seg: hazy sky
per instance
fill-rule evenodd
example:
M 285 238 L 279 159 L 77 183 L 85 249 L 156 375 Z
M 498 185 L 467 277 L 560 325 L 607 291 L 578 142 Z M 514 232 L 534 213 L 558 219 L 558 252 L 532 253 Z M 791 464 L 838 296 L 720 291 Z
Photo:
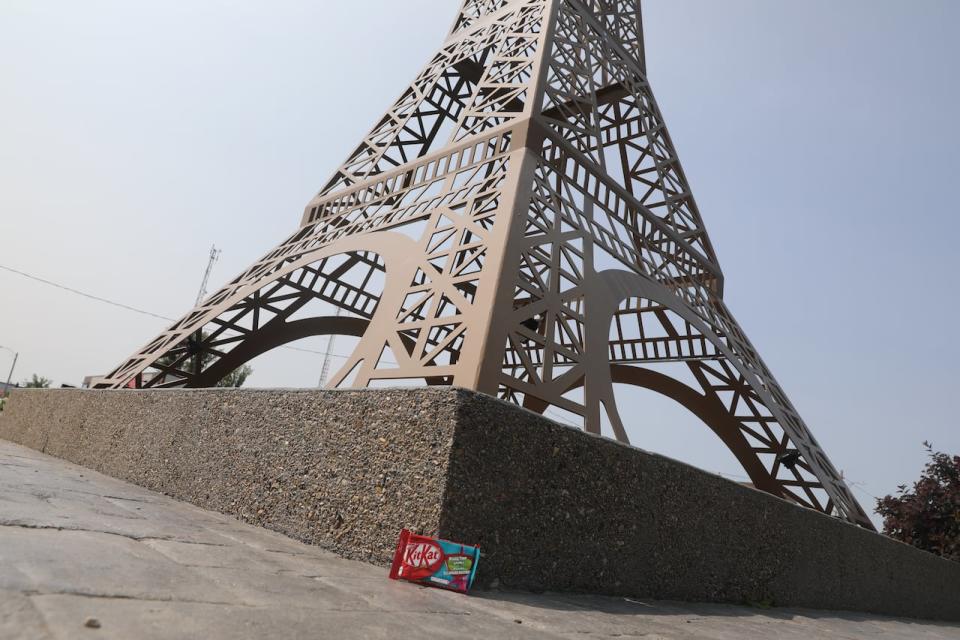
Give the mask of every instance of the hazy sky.
M 873 499 L 916 477 L 924 461 L 921 440 L 960 453 L 955 401 L 960 344 L 956 338 L 958 253 L 956 189 L 960 127 L 957 123 L 960 3 L 953 0 L 647 0 L 645 16 L 649 74 L 727 278 L 726 300 L 832 460 L 855 482 L 868 511 Z M 297 227 L 305 203 L 425 63 L 444 37 L 456 10 L 456 0 L 273 1 L 269 2 L 88 0 L 1 0 L 0 22 L 0 264 L 166 316 L 179 316 L 193 304 L 211 243 L 224 250 L 210 287 L 228 280 Z M 1 271 L 0 344 L 20 350 L 16 379 L 35 373 L 77 385 L 85 374 L 106 372 L 164 327 L 165 322 L 95 302 Z M 684 409 L 641 391 L 629 400 L 635 444 L 726 473 L 742 474 L 732 457 Z M 313 386 L 320 374 L 319 356 L 281 349 L 256 360 L 252 385 Z M 5 377 L 10 355 L 0 350 L 0 373 Z

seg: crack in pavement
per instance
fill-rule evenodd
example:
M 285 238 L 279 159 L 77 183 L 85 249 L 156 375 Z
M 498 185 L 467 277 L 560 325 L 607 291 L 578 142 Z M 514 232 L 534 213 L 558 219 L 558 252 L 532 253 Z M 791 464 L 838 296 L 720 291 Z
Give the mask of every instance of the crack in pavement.
M 192 544 L 228 548 L 234 545 L 197 541 L 193 541 L 180 539 L 170 536 L 157 536 L 132 534 L 103 530 L 78 527 L 34 524 L 14 521 L 0 521 L 0 527 L 18 528 L 38 530 L 49 530 L 71 532 L 98 533 L 108 535 L 112 535 L 125 538 L 139 542 L 152 540 L 174 542 L 184 544 Z
M 137 502 L 147 504 L 155 504 L 155 502 L 151 500 L 120 496 L 106 495 L 102 495 L 103 498 L 108 499 L 120 500 L 124 501 Z M 100 495 L 98 494 L 92 494 L 95 495 Z
M 24 590 L 19 593 L 29 598 L 51 596 L 72 596 L 92 599 L 129 601 L 151 603 L 196 604 L 218 606 L 236 607 L 250 609 L 272 609 L 274 605 L 264 604 L 250 604 L 239 601 L 230 602 L 226 601 L 205 600 L 169 597 L 171 598 L 135 596 L 123 594 L 114 594 L 61 590 L 44 591 L 40 590 Z M 420 614 L 458 616 L 470 616 L 473 612 L 466 611 L 399 609 L 381 609 L 373 607 L 316 607 L 304 606 L 293 604 L 285 607 L 289 610 L 323 611 L 340 613 L 383 614 Z
M 20 593 L 29 597 L 41 596 L 52 596 L 63 595 L 99 599 L 140 601 L 145 602 L 157 602 L 201 604 L 255 608 L 259 605 L 250 605 L 240 602 L 188 599 L 172 597 L 168 598 L 136 596 L 121 594 L 112 594 L 64 590 L 24 590 Z

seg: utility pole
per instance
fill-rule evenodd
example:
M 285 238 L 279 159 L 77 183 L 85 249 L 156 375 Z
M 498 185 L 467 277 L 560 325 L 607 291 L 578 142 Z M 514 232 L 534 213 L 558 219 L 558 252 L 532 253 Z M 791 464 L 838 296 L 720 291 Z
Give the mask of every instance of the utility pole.
M 213 267 L 217 260 L 221 252 L 215 246 L 211 246 L 208 263 L 205 270 L 200 288 L 196 299 L 195 306 L 198 306 L 206 295 L 209 278 Z
M 9 390 L 10 384 L 14 370 L 16 364 L 18 359 L 18 352 L 14 351 L 7 347 L 0 346 L 0 347 L 14 354 L 14 358 L 8 376 L 4 390 L 3 397 L 6 398 L 9 394 Z

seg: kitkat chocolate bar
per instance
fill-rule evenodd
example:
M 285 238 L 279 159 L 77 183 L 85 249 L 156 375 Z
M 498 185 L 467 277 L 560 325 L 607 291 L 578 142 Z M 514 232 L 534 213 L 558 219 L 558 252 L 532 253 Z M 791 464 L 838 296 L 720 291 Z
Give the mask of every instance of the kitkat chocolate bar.
M 479 547 L 472 546 L 415 534 L 404 528 L 400 534 L 389 575 L 390 579 L 401 579 L 462 592 L 466 592 L 472 584 L 477 568 L 480 555 Z

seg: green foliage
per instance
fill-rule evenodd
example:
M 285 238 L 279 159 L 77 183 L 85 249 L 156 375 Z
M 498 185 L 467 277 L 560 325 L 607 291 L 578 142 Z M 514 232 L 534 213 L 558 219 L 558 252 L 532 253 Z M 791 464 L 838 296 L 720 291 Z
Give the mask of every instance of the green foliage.
M 252 374 L 253 370 L 250 365 L 245 364 L 230 373 L 217 383 L 216 387 L 233 387 L 237 388 L 242 386 L 248 377 Z
M 952 560 L 960 561 L 960 457 L 934 451 L 930 443 L 924 442 L 930 460 L 920 478 L 909 491 L 906 485 L 899 485 L 897 497 L 888 495 L 878 500 L 876 512 L 884 518 L 884 534 L 893 538 Z
M 245 364 L 228 374 L 214 385 L 218 387 L 229 387 L 234 388 L 241 387 L 253 372 L 252 366 Z M 167 355 L 158 359 L 157 363 L 163 366 L 170 365 L 175 361 L 175 357 Z M 205 353 L 202 357 L 202 368 L 205 369 L 215 357 L 213 354 Z M 193 364 L 181 363 L 180 367 L 191 368 Z M 193 356 L 191 360 L 195 359 L 198 356 Z M 203 334 L 204 340 L 207 334 Z
M 52 380 L 38 375 L 34 373 L 29 380 L 25 380 L 22 386 L 28 388 L 49 388 L 52 383 Z

